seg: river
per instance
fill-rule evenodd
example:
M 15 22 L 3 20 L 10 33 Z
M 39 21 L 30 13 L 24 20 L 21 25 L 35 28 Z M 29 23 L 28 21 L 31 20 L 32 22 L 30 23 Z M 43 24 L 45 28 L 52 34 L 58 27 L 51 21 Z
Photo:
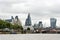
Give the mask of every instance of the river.
M 7 34 L 3 35 L 5 34 L 0 34 L 0 40 L 60 40 L 60 34 Z

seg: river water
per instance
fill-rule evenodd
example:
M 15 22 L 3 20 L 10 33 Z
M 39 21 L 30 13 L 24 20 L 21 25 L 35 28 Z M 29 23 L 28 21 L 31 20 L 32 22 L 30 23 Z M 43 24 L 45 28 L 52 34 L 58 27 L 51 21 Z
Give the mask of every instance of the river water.
M 0 34 L 0 40 L 60 40 L 60 34 L 7 34 L 3 35 L 5 34 Z

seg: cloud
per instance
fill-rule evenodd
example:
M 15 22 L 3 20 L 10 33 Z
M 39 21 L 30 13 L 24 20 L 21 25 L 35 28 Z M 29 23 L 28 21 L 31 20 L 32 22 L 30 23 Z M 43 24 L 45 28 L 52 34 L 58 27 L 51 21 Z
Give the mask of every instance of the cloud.
M 40 16 L 43 15 L 44 16 L 45 15 L 49 15 L 50 17 L 51 14 L 55 14 L 60 13 L 59 9 L 60 11 L 59 7 L 60 9 L 59 5 L 60 7 L 60 1 L 59 0 L 55 1 L 57 0 L 0 0 L 0 8 L 1 12 L 2 12 L 6 13 L 4 12 L 9 13 L 25 13 L 30 12 L 31 14 L 40 15 Z
M 12 16 L 10 15 L 15 15 L 19 14 L 21 16 L 18 17 L 22 16 L 20 14 L 22 14 L 24 18 L 20 18 L 23 20 L 25 20 L 26 16 L 24 14 L 28 15 L 26 14 L 30 12 L 32 17 L 32 21 L 36 21 L 35 22 L 38 20 L 45 20 L 48 24 L 47 20 L 51 17 L 54 17 L 59 18 L 60 17 L 60 0 L 0 0 L 0 15 L 4 15 L 2 14 L 7 15 L 5 14 Z M 60 19 L 57 20 L 59 21 Z M 35 19 L 37 20 L 34 20 Z M 58 22 L 58 24 L 59 24 L 59 23 Z
M 21 0 L 0 0 L 0 12 L 4 13 L 3 12 L 9 13 L 10 11 L 11 13 L 14 12 L 15 14 L 15 9 L 13 9 L 13 4 L 23 3 L 27 1 Z

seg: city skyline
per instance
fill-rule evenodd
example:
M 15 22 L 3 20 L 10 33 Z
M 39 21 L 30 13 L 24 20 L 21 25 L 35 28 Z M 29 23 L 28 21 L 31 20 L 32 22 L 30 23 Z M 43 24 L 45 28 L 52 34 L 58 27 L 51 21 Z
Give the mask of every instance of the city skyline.
M 43 21 L 43 24 L 46 26 L 50 26 L 50 18 L 57 18 L 57 26 L 60 26 L 60 0 L 0 0 L 0 18 L 5 19 L 5 18 L 8 19 L 11 17 L 9 16 L 17 16 L 15 15 L 19 16 L 19 18 L 22 22 L 24 26 L 25 20 L 27 17 L 28 13 L 30 13 L 31 14 L 32 24 L 37 23 L 40 21 Z
M 39 20 L 39 21 L 37 20 L 36 24 L 38 24 L 39 21 L 42 21 L 43 24 L 43 27 L 50 27 L 51 24 L 50 24 L 50 17 L 48 22 L 49 22 L 49 25 L 48 26 L 45 26 L 46 24 L 43 23 L 43 20 Z M 25 22 L 24 22 L 24 24 L 22 23 L 23 27 L 25 25 Z M 19 19 L 21 22 L 23 22 Z M 56 25 L 58 27 L 58 25 Z M 57 18 L 56 18 L 57 21 Z M 24 20 L 25 21 L 26 19 Z M 11 18 L 11 16 L 10 17 Z M 45 23 L 47 23 L 45 22 Z M 57 22 L 56 23 L 57 24 Z M 35 23 L 33 25 L 34 25 Z M 29 13 L 28 13 L 29 14 Z M 28 15 L 27 16 L 28 16 Z M 19 17 L 19 16 L 18 17 Z M 31 17 L 32 18 L 32 17 Z M 4 20 L 5 20 L 5 19 Z M 31 20 L 32 21 L 32 20 Z M 33 22 L 32 22 L 33 23 Z M 48 23 L 47 24 L 48 24 Z

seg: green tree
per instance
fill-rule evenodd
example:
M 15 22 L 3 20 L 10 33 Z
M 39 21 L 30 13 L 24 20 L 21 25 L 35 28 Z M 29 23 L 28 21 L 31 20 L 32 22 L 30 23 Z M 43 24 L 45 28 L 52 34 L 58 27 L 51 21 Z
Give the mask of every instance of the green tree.
M 13 25 L 10 23 L 3 20 L 0 20 L 0 29 L 6 28 L 15 29 L 19 29 L 23 30 L 23 27 L 20 25 L 16 25 L 18 24 Z

